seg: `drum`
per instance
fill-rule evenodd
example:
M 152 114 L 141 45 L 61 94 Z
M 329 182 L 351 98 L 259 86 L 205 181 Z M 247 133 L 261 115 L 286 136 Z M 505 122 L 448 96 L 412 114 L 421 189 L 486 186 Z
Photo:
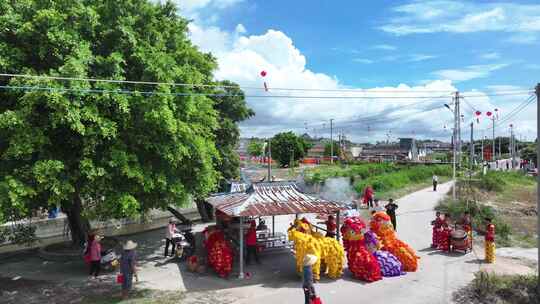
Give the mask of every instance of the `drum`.
M 467 234 L 466 231 L 462 230 L 453 230 L 451 233 L 451 238 L 457 240 L 462 240 L 467 238 Z

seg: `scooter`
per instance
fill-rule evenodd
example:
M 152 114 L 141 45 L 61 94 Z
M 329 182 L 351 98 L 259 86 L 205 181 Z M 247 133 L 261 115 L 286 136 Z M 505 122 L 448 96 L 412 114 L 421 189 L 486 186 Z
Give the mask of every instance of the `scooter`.
M 194 254 L 195 250 L 195 242 L 194 237 L 190 228 L 178 231 L 172 235 L 172 240 L 176 248 L 176 257 L 180 258 L 180 260 L 184 260 L 188 257 Z

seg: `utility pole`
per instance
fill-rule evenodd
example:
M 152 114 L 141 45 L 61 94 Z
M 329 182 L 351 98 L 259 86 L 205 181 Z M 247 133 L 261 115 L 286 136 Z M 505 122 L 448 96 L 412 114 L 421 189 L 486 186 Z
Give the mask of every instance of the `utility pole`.
M 502 138 L 501 136 L 498 137 L 499 141 L 499 154 L 498 158 L 500 159 L 502 158 L 501 155 L 501 150 L 502 152 L 501 148 L 501 144 Z
M 330 119 L 330 138 L 331 160 L 331 164 L 333 164 L 333 158 L 334 154 L 333 147 L 333 119 Z
M 515 155 L 515 141 L 513 131 L 513 125 L 510 125 L 510 129 L 511 129 L 510 133 L 511 141 L 511 168 L 514 169 Z
M 495 115 L 491 115 L 493 116 L 492 121 L 492 161 L 494 161 L 496 157 L 495 158 L 496 153 L 495 146 Z
M 455 108 L 457 111 L 455 115 L 458 115 L 456 116 L 457 124 L 457 149 L 458 163 L 460 167 L 461 165 L 462 142 L 461 139 L 461 123 L 460 104 L 460 100 L 459 91 L 455 91 Z
M 483 163 L 484 160 L 484 130 L 482 130 L 481 145 L 481 159 Z
M 474 141 L 473 130 L 474 122 L 471 122 L 470 125 L 470 161 L 469 159 L 470 173 L 472 174 L 473 169 L 474 151 Z
M 272 181 L 271 176 L 271 138 L 269 138 L 268 141 L 268 146 L 267 144 L 268 149 L 267 156 L 267 170 L 268 172 L 267 181 L 270 182 Z
M 537 83 L 535 90 L 537 99 L 537 141 L 536 139 L 537 147 L 537 162 L 536 167 L 539 168 L 538 164 L 540 159 L 540 140 L 538 140 L 540 133 L 540 120 L 538 119 L 540 116 L 540 83 Z M 537 212 L 537 218 L 538 216 L 537 223 L 537 247 L 540 248 L 540 212 Z M 537 193 L 540 193 L 540 174 L 537 177 Z M 537 195 L 537 210 L 540 210 L 540 195 Z M 537 280 L 537 293 L 540 294 L 540 280 Z M 538 261 L 540 261 L 540 250 L 538 252 Z M 538 264 L 538 273 L 540 273 L 540 262 Z
M 458 140 L 459 142 L 458 135 L 458 130 L 459 118 L 458 114 L 459 100 L 459 94 L 457 91 L 455 95 L 454 114 L 454 118 L 453 139 L 453 180 L 454 184 L 452 188 L 452 194 L 454 201 L 456 198 L 456 185 L 457 187 L 456 178 L 456 167 L 457 145 Z

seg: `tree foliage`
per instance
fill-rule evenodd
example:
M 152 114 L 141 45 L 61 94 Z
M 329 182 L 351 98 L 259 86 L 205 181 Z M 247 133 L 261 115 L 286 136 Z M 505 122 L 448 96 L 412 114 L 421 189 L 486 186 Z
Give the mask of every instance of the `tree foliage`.
M 335 157 L 340 155 L 341 153 L 341 148 L 338 142 L 334 141 L 333 142 L 333 156 Z M 332 155 L 331 144 L 330 142 L 329 142 L 325 144 L 324 151 L 324 155 L 325 157 L 329 157 Z
M 83 240 L 86 219 L 90 217 L 116 217 L 135 216 L 149 209 L 184 204 L 192 197 L 203 197 L 215 188 L 219 178 L 234 175 L 234 160 L 229 159 L 231 144 L 239 134 L 234 123 L 252 114 L 244 108 L 239 88 L 224 89 L 240 93 L 235 97 L 219 99 L 196 94 L 211 91 L 205 87 L 154 85 L 12 77 L 0 79 L 0 86 L 37 87 L 48 89 L 0 89 L 0 220 L 7 220 L 13 216 L 26 216 L 40 206 L 59 205 L 67 213 L 74 243 Z M 27 1 L 0 1 L 0 70 L 6 73 L 173 83 L 211 84 L 217 61 L 210 55 L 200 52 L 187 38 L 187 21 L 179 16 L 173 3 L 161 5 L 144 0 L 106 1 L 91 0 Z
M 251 140 L 248 145 L 247 150 L 248 154 L 251 156 L 261 156 L 265 152 L 265 148 L 264 143 L 261 142 L 256 140 Z
M 277 160 L 281 166 L 285 166 L 290 164 L 292 159 L 296 161 L 303 157 L 307 151 L 306 144 L 304 140 L 293 133 L 294 132 L 286 132 L 280 133 L 274 136 L 271 141 L 271 148 L 272 158 Z

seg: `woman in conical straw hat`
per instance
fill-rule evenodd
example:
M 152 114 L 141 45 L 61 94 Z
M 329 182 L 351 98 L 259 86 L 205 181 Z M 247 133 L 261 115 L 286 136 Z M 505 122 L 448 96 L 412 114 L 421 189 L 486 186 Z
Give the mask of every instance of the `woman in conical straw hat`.
M 136 263 L 136 254 L 135 250 L 138 244 L 132 241 L 133 240 L 128 240 L 123 247 L 123 251 L 120 263 L 120 268 L 124 278 L 122 284 L 122 298 L 127 300 L 130 291 L 132 287 L 133 276 L 137 276 Z
M 302 285 L 305 297 L 305 304 L 310 304 L 312 299 L 316 297 L 314 296 L 316 295 L 313 283 L 313 271 L 312 267 L 318 260 L 317 256 L 310 254 L 304 255 L 303 264 L 303 285 Z

